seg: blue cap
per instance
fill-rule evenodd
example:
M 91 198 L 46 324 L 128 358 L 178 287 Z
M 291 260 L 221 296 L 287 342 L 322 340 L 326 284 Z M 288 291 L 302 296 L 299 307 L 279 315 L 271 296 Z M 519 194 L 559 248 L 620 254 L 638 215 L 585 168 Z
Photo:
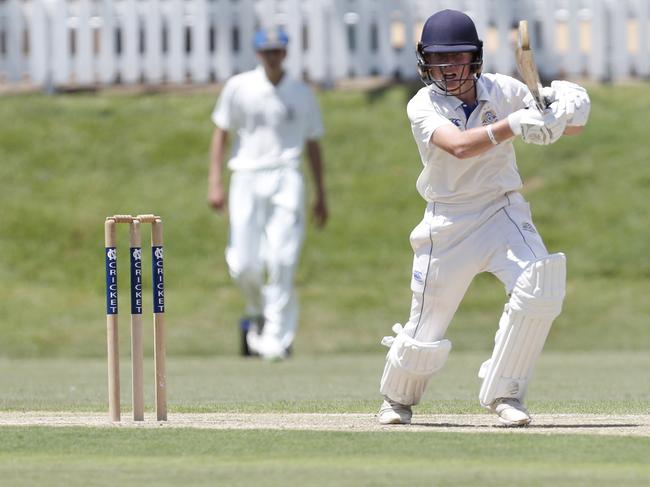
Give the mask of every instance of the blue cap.
M 289 41 L 289 39 L 286 33 L 281 27 L 274 27 L 276 28 L 259 29 L 254 36 L 254 48 L 258 51 L 282 49 L 286 49 Z
M 420 43 L 422 52 L 429 53 L 478 52 L 482 47 L 482 41 L 479 40 L 475 25 L 471 18 L 462 12 L 453 10 L 446 9 L 438 12 L 429 17 L 425 23 L 423 29 Z

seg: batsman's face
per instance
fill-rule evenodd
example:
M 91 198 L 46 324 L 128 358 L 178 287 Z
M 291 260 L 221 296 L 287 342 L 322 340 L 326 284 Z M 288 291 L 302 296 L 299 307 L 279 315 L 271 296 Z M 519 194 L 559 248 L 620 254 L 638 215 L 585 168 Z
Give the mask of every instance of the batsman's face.
M 429 53 L 425 55 L 425 59 L 428 64 L 432 66 L 430 70 L 433 79 L 443 81 L 445 84 L 449 93 L 454 93 L 464 91 L 466 83 L 473 83 L 472 74 L 472 65 L 470 64 L 473 60 L 474 54 L 470 52 L 460 52 L 458 53 Z

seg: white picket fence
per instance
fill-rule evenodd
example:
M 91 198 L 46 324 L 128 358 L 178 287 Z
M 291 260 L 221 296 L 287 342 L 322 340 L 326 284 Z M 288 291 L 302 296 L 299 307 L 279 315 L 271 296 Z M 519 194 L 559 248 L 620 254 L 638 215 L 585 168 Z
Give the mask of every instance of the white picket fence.
M 543 77 L 587 77 L 597 80 L 618 80 L 633 77 L 650 78 L 650 0 L 0 0 L 0 84 L 23 84 L 46 87 L 110 85 L 115 83 L 156 85 L 221 81 L 256 64 L 251 39 L 258 25 L 270 23 L 284 24 L 291 38 L 287 62 L 288 71 L 318 83 L 332 83 L 342 78 L 375 76 L 414 78 L 414 46 L 424 21 L 432 13 L 442 8 L 454 8 L 466 11 L 475 19 L 479 33 L 485 42 L 485 71 L 514 72 L 513 29 L 521 18 L 529 20 L 533 36 L 532 42 Z

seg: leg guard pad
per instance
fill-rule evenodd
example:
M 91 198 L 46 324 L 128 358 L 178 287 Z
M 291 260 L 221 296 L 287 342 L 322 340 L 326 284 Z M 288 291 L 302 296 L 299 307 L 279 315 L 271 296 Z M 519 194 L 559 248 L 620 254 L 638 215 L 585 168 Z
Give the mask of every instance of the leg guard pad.
M 482 365 L 479 376 L 483 381 L 479 396 L 482 406 L 488 406 L 499 398 L 510 398 L 523 399 L 536 362 L 540 354 L 553 321 L 560 314 L 565 292 L 566 271 L 565 256 L 560 253 L 556 253 L 531 263 L 518 278 L 501 320 L 492 357 Z
M 396 333 L 396 337 L 385 337 L 381 343 L 390 347 L 386 359 L 386 365 L 381 379 L 380 392 L 394 401 L 404 405 L 414 405 L 419 403 L 426 387 L 432 375 L 442 368 L 448 357 L 451 347 L 451 342 L 445 339 L 434 342 L 420 342 L 406 335 L 402 330 L 401 325 L 396 325 L 393 329 Z

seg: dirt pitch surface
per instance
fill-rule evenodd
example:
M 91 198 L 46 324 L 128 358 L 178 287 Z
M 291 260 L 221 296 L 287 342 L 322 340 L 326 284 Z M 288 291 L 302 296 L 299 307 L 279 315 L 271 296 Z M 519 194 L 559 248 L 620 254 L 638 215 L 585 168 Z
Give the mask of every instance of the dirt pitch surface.
M 133 422 L 125 412 L 120 423 L 110 423 L 106 413 L 35 412 L 0 412 L 0 426 L 27 426 L 121 428 L 184 428 L 234 430 L 246 429 L 369 432 L 395 431 L 404 432 L 431 432 L 545 434 L 588 434 L 650 437 L 650 415 L 543 414 L 534 415 L 532 424 L 524 428 L 506 428 L 498 424 L 495 417 L 489 414 L 481 415 L 462 414 L 448 415 L 416 415 L 411 425 L 382 426 L 377 423 L 375 415 L 371 414 L 226 413 L 170 413 L 168 422 L 158 422 L 152 414 L 147 415 L 144 422 Z

